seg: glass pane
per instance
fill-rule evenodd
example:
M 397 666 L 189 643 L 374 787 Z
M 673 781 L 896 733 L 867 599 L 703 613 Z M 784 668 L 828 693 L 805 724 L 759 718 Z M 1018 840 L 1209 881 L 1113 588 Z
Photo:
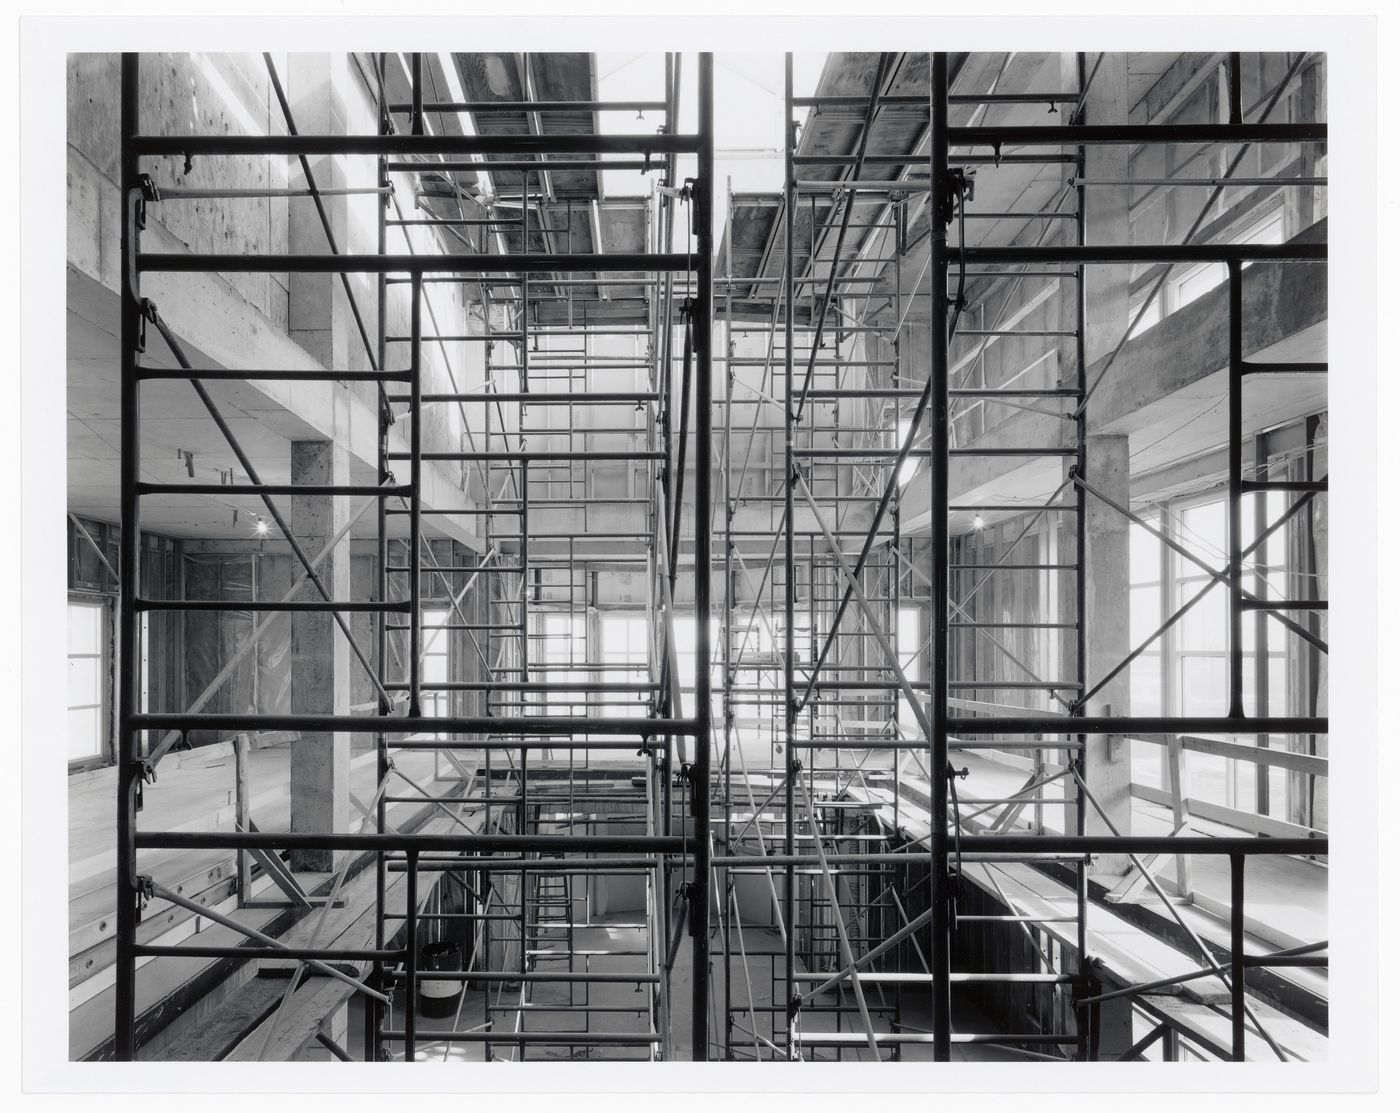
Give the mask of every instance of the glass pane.
M 1177 623 L 1179 646 L 1184 651 L 1222 651 L 1228 648 L 1228 613 L 1225 589 L 1217 582 L 1204 597 L 1194 604 Z M 1204 585 L 1204 581 L 1182 583 L 1179 593 L 1183 604 L 1196 596 Z
M 68 653 L 101 653 L 102 625 L 103 609 L 101 605 L 78 603 L 70 603 L 68 607 Z
M 68 657 L 68 704 L 70 708 L 76 707 L 98 705 L 102 704 L 101 675 L 101 658 L 89 657 Z
M 902 487 L 908 483 L 917 472 L 919 463 L 917 454 L 911 453 L 910 457 L 906 459 L 900 469 L 898 484 Z M 898 421 L 894 434 L 892 447 L 897 448 L 902 447 L 909 435 L 911 423 L 908 419 Z
M 1187 762 L 1189 787 L 1188 794 L 1192 799 L 1222 805 L 1228 805 L 1227 780 L 1227 760 L 1221 756 L 1191 753 Z
M 1164 747 L 1139 740 L 1130 740 L 1130 770 L 1132 782 L 1158 788 L 1166 788 L 1166 783 L 1163 774 L 1163 759 Z M 1139 713 L 1134 704 L 1134 712 Z
M 1177 283 L 1176 288 L 1178 310 L 1208 293 L 1226 281 L 1227 270 L 1224 264 L 1216 262 L 1203 265 L 1190 272 Z
M 897 634 L 901 666 L 912 684 L 920 680 L 920 655 L 922 628 L 920 609 L 912 607 L 899 608 Z
M 1159 655 L 1145 653 L 1133 661 L 1129 667 L 1130 673 L 1130 705 L 1132 714 L 1153 716 L 1162 714 L 1161 701 L 1161 668 Z
M 1144 312 L 1141 303 L 1134 305 L 1130 313 L 1130 320 L 1136 321 L 1129 336 L 1134 338 L 1140 335 L 1161 321 L 1161 299 L 1160 295 L 1153 298 Z M 1139 320 L 1138 316 L 1139 312 L 1143 313 Z
M 1179 678 L 1181 697 L 1181 714 L 1188 716 L 1224 716 L 1228 709 L 1228 661 L 1223 657 L 1183 656 L 1180 660 Z
M 1230 805 L 1240 810 L 1253 813 L 1257 812 L 1256 781 L 1259 766 L 1247 761 L 1234 761 L 1230 763 L 1233 768 L 1233 797 Z
M 102 716 L 100 708 L 89 708 L 68 711 L 69 761 L 100 756 L 103 752 L 101 728 Z
M 1182 545 L 1209 563 L 1211 557 L 1225 559 L 1227 547 L 1225 505 L 1222 499 L 1183 510 L 1179 520 Z M 1191 575 L 1204 572 L 1197 566 L 1181 557 L 1181 574 Z
M 1289 775 L 1286 769 L 1279 767 L 1272 767 L 1269 772 L 1269 805 L 1268 814 L 1275 818 L 1287 820 L 1289 816 Z

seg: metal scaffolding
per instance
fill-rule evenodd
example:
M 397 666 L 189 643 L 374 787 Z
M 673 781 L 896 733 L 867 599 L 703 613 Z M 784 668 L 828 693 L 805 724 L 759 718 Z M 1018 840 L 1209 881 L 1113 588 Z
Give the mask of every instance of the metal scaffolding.
M 1274 600 L 1246 586 L 1248 558 L 1327 482 L 1244 477 L 1244 377 L 1326 372 L 1326 365 L 1250 361 L 1243 346 L 1243 269 L 1251 263 L 1325 262 L 1326 244 L 1197 243 L 1198 219 L 1179 245 L 1094 244 L 1089 153 L 1102 144 L 1325 144 L 1325 125 L 1271 120 L 1285 86 L 1246 112 L 1239 55 L 1225 56 L 1229 120 L 1207 124 L 1132 124 L 1094 119 L 1089 104 L 1097 62 L 1077 55 L 1065 90 L 960 92 L 967 55 L 880 55 L 864 94 L 798 97 L 786 60 L 780 275 L 736 276 L 732 251 L 715 258 L 713 58 L 698 54 L 696 132 L 680 133 L 682 55 L 666 55 L 663 97 L 645 101 L 546 101 L 533 97 L 530 55 L 518 55 L 524 100 L 440 100 L 424 55 L 371 56 L 375 134 L 300 135 L 271 57 L 266 59 L 285 135 L 155 135 L 140 130 L 140 56 L 122 55 L 122 306 L 120 660 L 136 660 L 142 611 L 213 609 L 329 613 L 374 690 L 368 714 L 316 715 L 143 711 L 138 669 L 121 675 L 119 712 L 116 1057 L 135 1060 L 142 1042 L 138 961 L 166 955 L 292 960 L 298 965 L 260 1047 L 266 1053 L 306 968 L 363 998 L 365 1058 L 415 1060 L 430 1045 L 481 1044 L 487 1059 L 551 1053 L 670 1059 L 900 1058 L 914 1044 L 947 1061 L 955 1043 L 988 1044 L 1016 1057 L 1098 1059 L 1101 1006 L 1160 986 L 1104 985 L 1088 927 L 1091 855 L 1123 855 L 1188 938 L 1201 968 L 1162 984 L 1214 977 L 1229 991 L 1230 1057 L 1243 1060 L 1251 1037 L 1281 1053 L 1244 993 L 1250 968 L 1325 965 L 1324 943 L 1254 956 L 1244 948 L 1246 858 L 1327 853 L 1327 839 L 1135 837 L 1119 831 L 1094 793 L 1093 743 L 1104 737 L 1325 735 L 1325 716 L 1245 714 L 1245 615 L 1274 620 L 1325 653 L 1318 631 L 1288 616 L 1326 608 L 1317 598 Z M 1216 718 L 1095 714 L 1090 703 L 1146 646 L 1100 677 L 1088 672 L 1087 521 L 1095 501 L 1152 528 L 1105 492 L 1089 464 L 1090 401 L 1142 314 L 1090 378 L 1086 273 L 1105 266 L 1182 264 L 1223 263 L 1229 296 L 1229 562 L 1220 570 L 1176 546 L 1229 592 L 1229 711 Z M 141 597 L 140 499 L 210 491 L 141 481 L 141 386 L 187 379 L 247 477 L 214 493 L 260 498 L 301 575 L 282 601 L 249 603 Z M 193 730 L 355 732 L 373 736 L 377 786 L 358 832 L 257 831 L 248 814 L 240 739 L 237 832 L 138 830 L 139 800 L 162 757 Z M 144 274 L 278 272 L 338 274 L 368 368 L 198 368 L 140 286 Z M 328 248 L 323 254 L 220 254 L 140 249 L 148 208 L 209 194 L 157 182 L 152 160 L 297 157 Z M 258 379 L 368 385 L 377 417 L 376 482 L 317 486 L 263 483 L 206 383 Z M 316 920 L 309 945 L 287 946 L 156 882 L 142 855 L 180 847 L 236 851 L 243 899 L 255 867 Z M 375 509 L 376 574 L 368 598 L 336 599 L 318 570 L 329 551 L 309 553 L 274 500 L 294 495 L 365 499 L 352 523 Z M 1231 947 L 1223 958 L 1183 921 L 1151 872 L 1151 855 L 1229 857 Z M 641 251 L 604 251 L 596 204 L 555 195 L 560 172 L 657 171 Z M 376 250 L 343 251 L 321 198 L 349 191 L 318 186 L 309 158 L 324 155 L 373 160 Z M 1042 502 L 956 502 L 950 478 L 967 460 L 1048 459 L 1062 480 Z M 620 569 L 644 583 L 646 658 L 609 654 L 600 638 L 599 573 Z M 1025 213 L 974 208 L 973 169 L 1006 165 L 1056 175 L 1055 200 Z M 151 901 L 189 907 L 247 938 L 238 947 L 142 943 L 136 931 Z M 636 941 L 597 963 L 590 884 L 617 875 L 641 882 L 645 914 L 605 925 Z M 373 939 L 359 948 L 314 945 L 348 878 L 373 865 Z M 979 370 L 989 345 L 1025 337 L 1057 351 L 1058 377 L 990 386 Z M 954 760 L 991 749 L 1025 760 L 1026 781 L 1009 795 L 960 797 Z M 480 1016 L 422 1029 L 414 1004 L 426 981 L 478 990 Z M 662 112 L 655 134 L 546 129 L 540 113 Z M 996 1031 L 962 1025 L 954 992 L 1014 994 L 1027 1025 Z M 1060 435 L 1022 444 L 983 438 L 991 406 L 1053 418 Z M 1004 886 L 1013 865 L 1062 879 L 1069 898 L 1050 911 L 1019 906 Z M 473 942 L 460 970 L 423 969 L 419 943 L 451 924 L 469 924 Z M 820 150 L 798 127 L 803 110 L 841 113 L 856 128 L 847 151 Z M 1004 573 L 1055 585 L 1013 621 L 987 600 Z M 1019 532 L 999 555 L 984 554 L 964 524 L 981 514 L 1010 516 Z M 326 855 L 328 883 L 309 895 L 281 861 L 287 850 Z M 434 127 L 435 118 L 519 112 L 527 133 Z M 1280 489 L 1298 495 L 1285 517 L 1246 534 L 1243 510 Z M 430 291 L 442 286 L 481 311 L 461 334 L 437 316 Z M 1059 323 L 1025 325 L 1019 300 L 1027 283 L 1046 283 Z M 1039 125 L 987 124 L 991 105 L 1049 104 Z M 433 833 L 395 831 L 389 809 L 408 802 L 432 809 Z M 474 523 L 480 551 L 432 536 L 454 514 Z M 644 291 L 635 317 L 593 311 L 623 286 Z M 394 762 L 412 751 L 432 752 L 436 777 L 425 786 Z M 673 1001 L 670 977 L 688 934 L 691 1000 Z M 428 675 L 441 637 L 462 647 L 455 676 Z M 604 1004 L 592 994 L 608 982 L 637 986 L 642 1004 Z M 970 291 L 1006 290 L 999 313 L 970 309 Z M 994 934 L 1032 969 L 1010 970 L 984 941 Z M 180 367 L 142 360 L 153 329 Z M 1031 637 L 1054 645 L 1052 674 L 1022 647 Z M 988 220 L 1017 230 L 992 244 L 966 230 Z M 916 139 L 881 150 L 882 125 L 893 119 Z M 596 464 L 616 465 L 623 492 L 596 485 Z M 591 226 L 592 252 L 573 250 L 575 221 Z M 1210 192 L 1243 183 L 1237 156 Z M 356 639 L 353 615 L 370 615 L 373 646 Z M 461 175 L 490 175 L 492 191 L 468 193 Z M 444 481 L 462 500 L 438 506 L 428 494 Z M 352 276 L 370 277 L 374 305 L 361 304 Z M 675 1022 L 689 1023 L 690 1048 L 672 1047 Z
M 708 626 L 696 626 L 697 701 L 688 715 L 678 701 L 674 597 L 683 530 L 696 507 L 691 549 L 697 569 L 710 566 L 709 457 L 692 446 L 709 444 L 713 159 L 713 59 L 698 55 L 697 131 L 681 134 L 680 55 L 667 55 L 664 96 L 656 101 L 462 104 L 434 99 L 423 55 L 407 55 L 401 72 L 374 58 L 378 134 L 300 135 L 270 56 L 265 59 L 287 134 L 158 136 L 139 121 L 141 57 L 122 56 L 122 522 L 124 539 L 139 539 L 142 496 L 199 492 L 195 486 L 141 484 L 140 387 L 152 379 L 188 379 L 238 459 L 249 482 L 218 493 L 258 496 L 318 595 L 238 608 L 331 613 L 377 693 L 370 715 L 144 714 L 134 669 L 122 677 L 119 718 L 116 1057 L 135 1059 L 141 1040 L 136 988 L 138 961 L 162 954 L 293 959 L 348 986 L 365 1000 L 365 1058 L 417 1058 L 422 1044 L 485 1043 L 487 1056 L 524 1058 L 531 1047 L 673 1058 L 670 975 L 684 927 L 695 970 L 708 969 L 709 903 L 701 898 L 710 870 Z M 372 731 L 379 772 L 360 832 L 178 832 L 138 830 L 139 795 L 164 753 L 191 731 Z M 369 370 L 198 369 L 184 354 L 176 329 L 140 291 L 146 273 L 254 271 L 339 274 Z M 189 903 L 151 877 L 142 854 L 175 847 L 235 849 L 304 904 L 322 906 L 313 941 L 352 868 L 376 867 L 372 947 L 290 947 L 226 917 L 210 916 L 252 943 L 238 947 L 151 946 L 135 936 L 147 902 Z M 176 151 L 186 159 L 296 156 L 313 199 L 329 251 L 323 254 L 222 254 L 142 251 L 146 207 L 209 193 L 165 187 L 151 176 L 149 161 Z M 203 383 L 227 379 L 372 383 L 378 421 L 378 483 L 314 487 L 263 483 Z M 577 169 L 660 169 L 662 186 L 649 204 L 646 250 L 625 252 L 558 250 L 575 214 L 564 205 L 565 228 L 551 226 L 550 174 Z M 368 498 L 377 508 L 377 578 L 370 598 L 335 599 L 273 499 L 294 494 Z M 612 562 L 639 566 L 659 634 L 641 662 L 606 662 L 570 638 L 574 618 L 589 605 L 586 566 L 574 560 L 575 545 L 609 543 Z M 626 969 L 595 970 L 575 938 L 590 922 L 588 878 L 644 877 L 648 903 Z M 484 986 L 482 1024 L 420 1032 L 414 1005 L 426 977 Z M 538 112 L 646 111 L 665 115 L 655 135 L 547 134 Z M 342 251 L 321 198 L 351 192 L 380 195 L 375 253 Z M 647 313 L 626 329 L 574 316 L 572 286 L 642 285 Z M 221 604 L 140 598 L 138 549 L 122 542 L 120 645 L 133 661 L 140 612 Z M 420 938 L 451 920 L 471 922 L 477 946 L 461 971 L 420 970 Z M 471 292 L 483 309 L 483 330 L 458 336 L 437 319 L 427 286 L 442 283 Z M 309 157 L 356 156 L 378 166 L 375 187 L 359 191 L 318 188 Z M 641 1027 L 612 1029 L 589 989 L 613 981 L 646 987 Z M 451 112 L 528 112 L 530 134 L 451 134 L 431 126 Z M 594 461 L 636 461 L 641 497 L 589 499 L 586 478 Z M 278 855 L 293 850 L 335 855 L 328 896 L 307 898 Z M 441 514 L 470 515 L 480 527 L 481 552 L 432 544 L 428 526 Z M 467 679 L 428 678 L 425 663 L 435 638 L 456 636 L 468 650 Z M 413 780 L 393 758 L 419 749 L 447 762 L 447 793 Z M 446 829 L 431 834 L 395 832 L 387 812 L 397 802 L 425 803 Z M 710 979 L 693 978 L 691 1055 L 706 1058 Z M 467 501 L 460 509 L 429 504 L 429 468 L 456 469 Z M 441 451 L 425 433 L 444 406 L 459 413 L 464 445 Z M 451 355 L 456 344 L 484 346 L 484 380 L 469 389 Z M 168 373 L 143 361 L 148 324 L 159 331 L 181 367 Z M 590 502 L 631 510 L 627 529 L 601 534 L 588 513 Z M 492 174 L 497 194 L 465 205 L 456 172 Z M 427 350 L 438 351 L 452 389 L 426 389 Z M 357 643 L 346 616 L 375 615 L 373 650 Z M 630 416 L 589 430 L 575 418 L 583 406 Z M 541 304 L 567 301 L 564 327 L 538 327 Z M 538 1011 L 577 1015 L 581 1028 L 526 1023 Z M 375 282 L 375 305 L 361 306 L 351 276 Z M 299 979 L 294 977 L 261 1047 L 266 1052 Z M 709 611 L 709 584 L 701 575 L 692 590 L 697 611 Z M 538 987 L 563 986 L 564 1005 L 533 999 Z M 603 372 L 630 380 L 626 389 L 598 391 Z M 240 824 L 248 820 L 240 756 Z M 444 876 L 469 895 L 449 899 Z M 684 355 L 671 351 L 676 331 L 684 332 Z M 620 336 L 632 352 L 610 358 Z M 681 183 L 678 158 L 695 167 Z
M 1228 971 L 1182 920 L 1140 856 L 1204 850 L 1203 840 L 1123 838 L 1091 790 L 1090 740 L 1104 736 L 1325 734 L 1326 718 L 1244 714 L 1241 615 L 1252 610 L 1275 616 L 1300 637 L 1309 632 L 1279 612 L 1325 606 L 1313 600 L 1264 603 L 1243 586 L 1243 562 L 1283 521 L 1247 543 L 1241 518 L 1244 500 L 1279 484 L 1242 481 L 1242 376 L 1320 373 L 1326 365 L 1247 363 L 1242 352 L 1241 271 L 1248 263 L 1325 260 L 1326 246 L 1196 243 L 1199 218 L 1178 246 L 1094 245 L 1085 215 L 1101 182 L 1086 177 L 1086 154 L 1097 144 L 1221 143 L 1240 147 L 1223 177 L 1206 182 L 1213 202 L 1240 166 L 1246 143 L 1323 144 L 1326 126 L 1269 119 L 1304 59 L 1245 121 L 1239 54 L 1225 60 L 1232 113 L 1222 124 L 1131 124 L 1091 120 L 1087 101 L 1098 63 L 1076 57 L 1076 88 L 1036 92 L 953 92 L 968 56 L 928 55 L 925 94 L 908 94 L 921 56 L 881 55 L 864 95 L 795 97 L 787 64 L 781 279 L 734 275 L 732 258 L 720 260 L 729 368 L 721 465 L 727 518 L 726 583 L 753 598 L 724 608 L 723 781 L 716 787 L 727 842 L 721 885 L 725 944 L 744 960 L 726 979 L 726 1057 L 804 1058 L 866 1050 L 876 1059 L 921 1042 L 947 1060 L 953 1043 L 990 1043 L 1027 1058 L 1098 1058 L 1098 1005 L 1132 992 L 1102 990 L 1087 925 L 1090 854 L 1127 855 L 1135 885 L 1147 884 L 1190 938 L 1206 970 L 1231 988 L 1234 1035 L 1226 1057 L 1244 1058 L 1246 1026 L 1282 1055 L 1244 998 L 1243 873 L 1247 854 L 1314 852 L 1317 842 L 1214 839 L 1214 851 L 1230 855 L 1232 952 Z M 1230 271 L 1230 567 L 1204 570 L 1230 587 L 1230 713 L 1214 719 L 1089 714 L 1090 701 L 1143 650 L 1098 677 L 1087 674 L 1086 523 L 1092 497 L 1145 524 L 1098 489 L 1086 455 L 1089 399 L 1143 315 L 1141 309 L 1093 380 L 1085 359 L 1087 268 L 1134 263 L 1161 267 L 1158 289 L 1175 263 L 1221 261 Z M 964 461 L 995 457 L 1060 461 L 1062 481 L 1049 498 L 982 505 L 952 500 L 948 477 Z M 987 212 L 971 206 L 974 166 L 1035 165 L 1061 177 L 1052 203 L 1030 212 Z M 757 428 L 733 424 L 737 367 L 763 367 L 761 384 L 737 383 L 743 395 L 782 409 L 782 428 L 764 428 L 782 496 L 768 499 L 746 488 Z M 988 344 L 1030 337 L 1060 351 L 1059 381 L 989 385 L 975 374 Z M 1026 783 L 1006 797 L 959 798 L 952 756 L 990 750 L 1027 755 Z M 1034 1027 L 1000 1032 L 957 1031 L 953 991 L 1020 992 Z M 1011 862 L 1065 870 L 1072 901 L 1055 915 L 1020 911 L 997 880 Z M 984 587 L 1002 572 L 1070 582 L 1057 610 L 1006 617 L 986 606 Z M 1054 440 L 1014 445 L 977 436 L 988 406 L 1065 418 Z M 756 954 L 735 895 L 737 881 L 762 873 L 783 951 Z M 993 561 L 950 532 L 950 522 L 1010 514 L 1017 536 Z M 1015 933 L 1035 974 L 976 967 L 979 933 Z M 797 109 L 844 111 L 849 145 L 833 151 L 799 139 Z M 1067 289 L 1059 325 L 1024 326 L 1027 282 Z M 772 541 L 755 550 L 734 522 L 743 506 L 781 501 Z M 927 533 L 904 527 L 903 487 L 917 470 L 930 477 Z M 1050 104 L 1051 114 L 1040 126 L 989 126 L 981 119 L 991 105 Z M 747 724 L 771 745 L 765 768 L 744 763 L 744 709 L 756 697 L 776 721 Z M 1060 672 L 1046 676 L 1018 648 L 1021 633 L 1058 641 Z M 1008 289 L 997 319 L 967 319 L 967 287 Z M 892 152 L 869 141 L 888 120 L 920 123 L 919 141 Z M 900 608 L 924 606 L 932 629 L 901 646 Z M 913 225 L 929 257 L 911 289 L 901 289 Z M 769 332 L 763 357 L 735 358 L 734 330 Z M 1007 244 L 967 235 L 968 223 L 1014 221 Z M 1016 549 L 1043 521 L 1058 550 Z M 933 331 L 926 368 L 910 359 L 919 326 Z M 1318 944 L 1278 962 L 1326 965 Z M 909 318 L 926 288 L 932 325 Z M 1065 812 L 1064 834 L 1046 830 L 1050 806 Z M 1326 486 L 1291 482 L 1303 505 Z M 754 628 L 765 631 L 771 652 L 752 652 Z M 767 962 L 767 985 L 756 991 L 752 966 Z M 910 1016 L 913 1002 L 929 1004 L 926 1026 Z M 1109 834 L 1089 836 L 1089 816 L 1099 816 Z M 804 167 L 824 167 L 826 179 L 805 180 Z M 978 675 L 979 654 L 1002 666 Z M 758 578 L 744 561 L 766 555 Z

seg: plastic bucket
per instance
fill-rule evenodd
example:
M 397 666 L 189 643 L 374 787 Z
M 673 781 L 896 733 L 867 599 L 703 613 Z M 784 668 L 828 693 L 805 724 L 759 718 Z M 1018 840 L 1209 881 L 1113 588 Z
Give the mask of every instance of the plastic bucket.
M 425 945 L 420 951 L 419 1010 L 423 1016 L 444 1017 L 453 1015 L 464 985 L 460 980 L 434 979 L 430 976 L 432 971 L 461 971 L 462 951 L 460 943 L 444 941 Z

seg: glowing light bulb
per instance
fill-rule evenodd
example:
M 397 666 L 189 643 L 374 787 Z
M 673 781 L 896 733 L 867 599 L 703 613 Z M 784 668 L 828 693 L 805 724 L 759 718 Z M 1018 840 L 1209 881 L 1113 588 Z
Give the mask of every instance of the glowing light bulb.
M 259 518 L 256 523 L 255 528 L 255 532 L 260 536 L 267 536 L 269 532 L 269 526 L 266 520 Z
M 974 517 L 973 524 L 973 528 L 980 531 L 985 528 L 985 519 L 979 514 Z

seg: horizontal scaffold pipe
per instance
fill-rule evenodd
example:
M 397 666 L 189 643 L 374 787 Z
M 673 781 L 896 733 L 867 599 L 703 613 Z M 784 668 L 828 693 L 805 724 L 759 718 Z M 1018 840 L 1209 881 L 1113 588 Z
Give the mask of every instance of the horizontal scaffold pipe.
M 954 147 L 1003 144 L 1070 146 L 1109 144 L 1192 143 L 1319 143 L 1327 141 L 1328 126 L 1322 123 L 1272 124 L 1118 124 L 1051 126 L 1020 125 L 952 127 L 948 129 L 949 144 Z
M 549 1046 L 644 1046 L 662 1043 L 662 1037 L 658 1034 L 615 1032 L 579 1031 L 572 1034 L 501 1029 L 495 1031 L 474 1029 L 458 1030 L 417 1029 L 414 1038 L 421 1042 L 447 1041 L 452 1042 L 492 1042 Z M 384 1039 L 405 1040 L 407 1036 L 404 1030 L 386 1029 L 381 1034 Z M 634 977 L 621 980 L 643 982 L 655 981 L 642 973 Z M 505 981 L 520 981 L 522 976 L 513 974 Z M 430 974 L 434 980 L 448 980 L 437 977 L 439 972 L 434 971 Z M 505 1008 L 501 1011 L 511 1012 L 514 1008 Z M 524 980 L 533 980 L 526 976 Z
M 505 717 L 404 716 L 289 714 L 284 715 L 147 713 L 132 716 L 132 728 L 139 731 L 167 730 L 284 731 L 334 731 L 389 733 L 432 733 L 479 732 L 494 735 L 655 735 L 668 734 L 695 735 L 698 728 L 694 719 L 623 718 Z M 1212 728 L 1190 727 L 1196 732 Z
M 422 452 L 419 458 L 424 461 L 459 461 L 482 460 L 509 463 L 540 461 L 568 462 L 575 461 L 629 461 L 665 458 L 665 453 L 658 451 L 583 451 L 571 452 L 560 451 L 521 452 L 486 452 Z M 391 461 L 411 460 L 411 454 L 402 452 L 387 453 L 386 458 Z
M 510 871 L 576 873 L 598 874 L 602 872 L 623 872 L 655 868 L 662 860 L 656 856 L 631 858 L 621 857 L 579 859 L 573 858 L 542 858 L 474 856 L 469 858 L 460 856 L 420 857 L 417 868 L 421 870 L 483 870 L 487 872 Z M 392 872 L 403 872 L 408 868 L 406 861 L 392 856 L 387 863 Z
M 425 102 L 417 107 L 420 112 L 533 112 L 586 111 L 591 112 L 614 111 L 664 111 L 667 107 L 667 101 L 636 100 L 550 101 L 440 101 Z M 389 105 L 389 111 L 396 113 L 408 113 L 415 110 L 413 103 L 394 103 Z
M 563 171 L 650 170 L 657 168 L 645 159 L 600 160 L 596 159 L 550 159 L 546 166 L 537 161 L 451 161 L 443 160 L 407 162 L 401 161 L 386 163 L 386 170 L 396 173 L 413 173 L 428 172 L 438 175 L 447 172 L 488 172 L 494 174 L 543 170 L 553 172 Z M 492 197 L 496 203 L 520 203 L 527 196 L 518 190 L 496 190 Z M 535 204 L 549 199 L 543 195 L 532 191 L 527 197 Z
M 232 273 L 237 272 L 350 273 L 477 273 L 481 274 L 633 271 L 684 272 L 697 267 L 697 257 L 681 253 L 609 253 L 469 255 L 421 254 L 305 254 L 143 253 L 137 257 L 137 270 L 143 273 L 198 272 Z
M 1295 733 L 1310 734 L 1327 734 L 1327 717 L 1069 717 L 1040 715 L 1015 717 L 949 717 L 948 728 L 952 733 L 977 734 L 1231 734 Z
M 689 854 L 695 850 L 694 839 L 680 836 L 609 835 L 409 834 L 398 832 L 376 833 L 355 833 L 187 831 L 148 831 L 135 834 L 137 848 L 196 849 L 318 849 L 341 851 L 490 853 L 495 852 L 557 854 L 579 852 L 634 854 Z
M 949 264 L 954 266 L 960 261 L 973 264 L 1063 263 L 1093 265 L 1200 263 L 1233 261 L 1252 262 L 1326 261 L 1328 250 L 1326 243 L 1290 243 L 1278 245 L 1251 243 L 1152 245 L 1065 245 L 1010 247 L 949 247 L 947 253 Z
M 251 155 L 316 156 L 320 155 L 423 156 L 442 154 L 667 154 L 692 152 L 698 149 L 698 135 L 645 133 L 641 134 L 497 135 L 415 135 L 411 134 L 313 135 L 205 135 L 135 136 L 130 140 L 135 153 L 142 156 Z M 548 172 L 552 167 L 542 164 L 531 168 Z M 478 168 L 488 172 L 494 168 L 487 164 Z M 435 169 L 430 163 L 423 170 Z
M 485 681 L 459 681 L 425 682 L 420 686 L 423 690 L 442 691 L 462 691 L 585 692 L 589 693 L 612 692 L 642 692 L 660 689 L 660 684 L 645 682 L 575 682 L 571 681 L 549 682 L 519 682 L 500 680 Z M 576 666 L 566 664 L 565 669 L 576 667 L 592 672 L 596 667 L 595 663 L 581 662 Z M 409 685 L 398 683 L 385 683 L 387 691 L 408 690 Z
M 192 484 L 139 482 L 136 486 L 136 495 L 141 496 L 161 494 L 218 495 L 222 496 L 301 495 L 388 497 L 406 497 L 412 495 L 412 486 L 399 484 L 373 485 L 314 485 L 258 483 L 252 484 Z

